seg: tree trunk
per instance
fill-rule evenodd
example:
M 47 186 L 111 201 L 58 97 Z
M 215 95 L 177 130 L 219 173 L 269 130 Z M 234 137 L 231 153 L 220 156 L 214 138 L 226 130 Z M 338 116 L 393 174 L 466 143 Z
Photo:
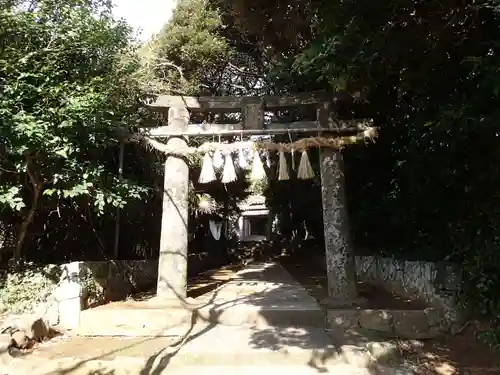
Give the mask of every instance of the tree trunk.
M 322 149 L 320 153 L 322 196 L 326 259 L 329 298 L 334 304 L 336 300 L 340 304 L 348 303 L 355 300 L 357 296 L 354 257 L 350 241 L 348 218 L 348 214 L 346 205 L 344 175 L 342 154 L 332 149 Z
M 31 182 L 33 191 L 32 198 L 32 202 L 27 214 L 22 222 L 18 233 L 16 245 L 14 252 L 14 260 L 17 264 L 21 259 L 23 250 L 26 240 L 29 227 L 33 221 L 36 214 L 41 193 L 41 185 L 36 182 L 32 174 L 29 170 L 28 173 Z M 29 168 L 29 166 L 26 167 Z

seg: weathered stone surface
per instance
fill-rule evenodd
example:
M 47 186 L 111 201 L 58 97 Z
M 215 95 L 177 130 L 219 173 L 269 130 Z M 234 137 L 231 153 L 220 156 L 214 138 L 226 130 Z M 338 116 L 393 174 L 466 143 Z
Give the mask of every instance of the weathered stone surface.
M 274 263 L 255 263 L 232 276 L 232 281 L 227 282 L 213 293 L 209 293 L 189 302 L 187 307 L 176 300 L 176 304 L 171 305 L 161 298 L 153 298 L 152 300 L 127 304 L 110 304 L 83 311 L 78 333 L 86 335 L 128 335 L 135 331 L 134 335 L 147 336 L 154 332 L 164 335 L 176 331 L 182 334 L 187 325 L 191 324 L 191 310 L 195 309 L 200 321 L 232 326 L 245 325 L 257 325 L 262 328 L 273 326 L 303 326 L 325 328 L 325 311 L 318 306 L 316 301 L 281 265 Z
M 434 338 L 438 336 L 443 332 L 443 328 L 439 320 L 439 313 L 433 309 L 419 310 L 378 310 L 356 309 L 336 310 L 338 309 L 329 309 L 327 312 L 327 322 L 329 329 L 337 335 L 341 332 L 354 331 L 364 332 L 363 335 L 371 336 L 369 332 L 374 331 L 380 333 L 381 337 L 412 339 L 417 339 Z M 429 316 L 433 321 L 434 326 L 429 324 Z M 435 311 L 437 316 L 432 316 Z
M 342 154 L 332 149 L 320 149 L 321 182 L 322 196 L 323 216 L 325 239 L 326 263 L 328 282 L 328 294 L 330 298 L 340 301 L 349 301 L 357 298 L 354 258 L 353 250 L 350 242 L 348 217 L 346 203 Z
M 327 309 L 327 317 L 328 327 L 333 329 L 338 328 L 344 329 L 349 328 L 359 328 L 359 314 L 360 314 L 359 310 L 353 309 L 344 310 L 332 309 Z
M 27 334 L 30 339 L 37 341 L 42 341 L 48 338 L 49 334 L 49 326 L 45 320 L 41 318 L 37 318 L 31 323 L 29 331 Z
M 15 331 L 11 336 L 13 346 L 20 349 L 24 349 L 29 347 L 31 343 L 31 341 L 24 331 Z
M 443 314 L 439 309 L 431 307 L 424 309 L 424 313 L 427 317 L 427 319 L 429 327 L 447 328 L 444 326 L 446 326 Z
M 393 321 L 391 313 L 385 310 L 361 310 L 359 317 L 359 323 L 362 328 L 383 332 L 393 332 Z
M 358 335 L 350 345 L 342 338 L 335 340 L 321 327 L 290 327 L 274 326 L 252 327 L 246 326 L 232 327 L 210 324 L 186 326 L 176 334 L 183 337 L 189 331 L 189 339 L 177 348 L 169 347 L 170 343 L 138 339 L 142 343 L 122 342 L 123 350 L 118 354 L 113 346 L 101 341 L 102 348 L 95 352 L 97 345 L 89 342 L 89 351 L 83 350 L 87 345 L 76 345 L 65 340 L 50 346 L 51 354 L 46 352 L 49 358 L 57 358 L 58 367 L 39 364 L 29 369 L 26 373 L 31 375 L 57 373 L 64 361 L 65 374 L 84 375 L 91 373 L 112 373 L 116 375 L 135 375 L 141 372 L 160 374 L 190 374 L 207 372 L 211 374 L 251 374 L 267 372 L 271 374 L 302 374 L 326 372 L 334 374 L 387 374 L 396 375 L 398 372 L 387 372 L 377 362 L 375 350 L 371 348 Z M 292 305 L 280 297 L 288 295 L 303 295 L 300 291 L 293 292 L 291 286 L 300 287 L 282 273 L 278 276 L 275 267 L 260 267 L 253 266 L 253 272 L 241 275 L 239 282 L 225 284 L 228 289 L 221 288 L 216 296 L 221 297 L 220 303 L 242 298 L 238 294 L 239 284 L 245 292 L 246 304 L 253 304 L 257 307 L 269 306 L 274 308 L 299 309 L 308 300 L 291 298 Z M 272 275 L 267 274 L 273 282 L 262 280 L 268 288 L 268 296 L 251 293 L 245 285 L 245 281 L 252 277 L 251 285 L 260 283 L 255 274 L 262 274 L 264 270 L 272 271 Z M 329 315 L 334 321 L 339 315 L 343 318 L 339 325 L 356 321 L 357 311 L 348 311 L 341 312 L 337 311 Z M 101 357 L 101 349 L 108 359 L 116 358 L 106 364 L 101 361 L 88 361 L 89 358 Z M 127 317 L 122 311 L 115 309 L 114 315 L 109 317 L 125 322 Z M 165 317 L 168 312 L 157 308 L 158 317 L 167 324 Z M 138 321 L 146 309 L 133 316 L 127 318 Z M 280 294 L 278 285 L 282 283 L 288 286 Z M 125 357 L 135 359 L 135 364 L 126 361 Z M 148 324 L 151 319 L 145 319 L 143 314 L 142 321 Z M 23 375 L 22 371 L 16 371 L 15 375 Z M 66 345 L 66 351 L 57 345 Z M 75 363 L 84 364 L 76 369 Z M 80 337 L 69 340 L 86 340 Z M 105 309 L 104 305 L 93 310 Z M 103 317 L 94 316 L 97 321 Z
M 386 258 L 369 256 L 358 256 L 355 263 L 357 274 L 360 280 L 379 282 L 396 293 L 408 298 L 417 298 L 422 299 L 433 306 L 443 310 L 445 320 L 451 323 L 456 322 L 459 318 L 459 314 L 456 301 L 456 296 L 460 289 L 460 273 L 456 265 L 429 262 L 413 261 L 403 261 L 390 258 Z
M 395 310 L 391 312 L 393 318 L 393 322 L 394 332 L 398 337 L 411 339 L 418 338 L 426 338 L 429 334 L 429 326 L 427 316 L 423 310 L 411 310 L 407 311 L 401 310 Z
M 157 289 L 157 296 L 164 299 L 182 299 L 186 297 L 187 289 L 188 226 L 188 203 L 189 169 L 187 162 L 181 157 L 174 155 L 169 155 L 165 161 L 164 174 L 164 187 L 160 243 L 159 266 Z M 169 128 L 173 131 L 183 131 L 187 128 L 189 120 L 189 113 L 186 108 L 174 108 L 169 108 Z M 188 148 L 186 140 L 178 137 L 168 139 L 167 146 L 174 148 L 180 152 Z
M 149 361 L 127 358 L 122 358 L 110 361 L 104 360 L 91 360 L 83 362 L 69 359 L 48 361 L 40 363 L 26 364 L 16 363 L 1 369 L 8 374 L 23 375 L 41 375 L 54 374 L 77 375 L 102 374 L 125 375 L 136 375 L 140 373 L 149 373 L 157 375 L 191 375 L 195 374 L 206 375 L 253 375 L 257 373 L 263 375 L 275 375 L 279 374 L 296 375 L 315 375 L 322 373 L 345 375 L 415 375 L 410 369 L 385 367 L 377 365 L 373 365 L 368 368 L 360 368 L 356 366 L 347 364 L 338 364 L 319 366 L 314 366 L 304 363 L 300 365 L 286 363 L 257 365 L 245 363 L 234 365 L 219 365 L 209 366 L 199 365 L 173 366 L 169 363 L 167 367 L 162 361 L 164 357 L 160 356 L 159 360 Z

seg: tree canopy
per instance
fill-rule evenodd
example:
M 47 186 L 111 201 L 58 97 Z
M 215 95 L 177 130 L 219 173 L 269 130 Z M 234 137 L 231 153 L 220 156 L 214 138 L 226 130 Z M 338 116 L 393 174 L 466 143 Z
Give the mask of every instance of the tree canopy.
M 89 204 L 101 214 L 108 205 L 122 207 L 126 200 L 145 192 L 144 188 L 119 178 L 115 167 L 106 156 L 110 146 L 118 144 L 115 128 L 139 122 L 146 95 L 141 89 L 137 77 L 139 65 L 130 36 L 131 29 L 123 22 L 112 20 L 110 3 L 98 0 L 41 0 L 28 2 L 2 2 L 0 10 L 0 79 L 2 93 L 0 97 L 0 136 L 2 140 L 0 148 L 0 201 L 2 208 L 10 211 L 20 223 L 15 241 L 16 257 L 20 256 L 28 228 L 44 199 L 54 202 L 72 198 L 74 203 Z
M 148 67 L 150 84 L 164 93 L 188 95 L 250 95 L 258 93 L 262 76 L 262 64 L 248 51 L 237 49 L 232 40 L 226 37 L 224 24 L 219 9 L 210 6 L 206 0 L 181 0 L 174 11 L 172 18 L 154 38 L 149 44 L 143 47 L 143 54 Z
M 213 0 L 223 11 L 223 20 L 255 43 L 259 51 L 274 51 L 268 77 L 274 77 L 277 89 L 303 91 L 319 88 L 346 91 L 357 99 L 349 110 L 357 115 L 371 117 L 380 128 L 380 137 L 375 145 L 361 149 L 356 147 L 346 151 L 346 170 L 353 234 L 359 246 L 375 249 L 386 255 L 417 259 L 454 260 L 464 264 L 466 277 L 465 292 L 475 308 L 489 313 L 498 308 L 499 300 L 495 290 L 499 286 L 500 254 L 498 247 L 498 197 L 499 155 L 498 151 L 499 51 L 500 14 L 497 1 L 455 2 L 436 2 L 408 0 L 299 1 L 287 4 L 274 1 L 255 1 L 239 0 L 220 2 Z

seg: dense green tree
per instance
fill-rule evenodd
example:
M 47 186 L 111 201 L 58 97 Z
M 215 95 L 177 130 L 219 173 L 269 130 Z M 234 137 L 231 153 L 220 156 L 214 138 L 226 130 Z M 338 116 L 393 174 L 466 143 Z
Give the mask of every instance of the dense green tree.
M 139 62 L 135 55 L 129 27 L 112 19 L 110 2 L 98 0 L 38 0 L 29 2 L 13 1 L 0 3 L 0 140 L 0 204 L 14 219 L 15 234 L 13 244 L 15 256 L 20 259 L 30 228 L 41 206 L 51 203 L 55 206 L 68 199 L 84 207 L 88 204 L 99 213 L 103 213 L 107 206 L 121 207 L 130 199 L 137 198 L 146 190 L 126 180 L 120 180 L 106 152 L 117 143 L 115 128 L 137 124 L 141 119 L 141 112 L 146 98 L 138 83 Z
M 166 93 L 189 95 L 249 95 L 258 92 L 261 86 L 260 64 L 249 54 L 244 51 L 237 50 L 230 39 L 224 34 L 225 26 L 222 21 L 219 8 L 210 6 L 207 0 L 181 0 L 174 11 L 172 18 L 143 50 L 143 54 L 150 73 L 149 82 L 156 90 Z
M 343 90 L 361 99 L 350 108 L 356 115 L 373 117 L 381 130 L 377 143 L 369 148 L 354 147 L 346 152 L 346 171 L 353 231 L 358 244 L 400 257 L 422 259 L 453 259 L 464 264 L 466 279 L 465 290 L 475 307 L 488 314 L 499 307 L 497 291 L 499 285 L 500 253 L 498 249 L 498 198 L 499 154 L 497 150 L 500 82 L 498 45 L 500 20 L 496 1 L 463 2 L 430 2 L 409 0 L 381 1 L 358 0 L 350 1 L 301 1 L 285 5 L 270 1 L 235 0 L 225 3 L 225 17 L 249 39 L 258 41 L 259 49 L 280 51 L 273 61 L 270 74 L 284 90 L 308 90 L 322 87 L 332 90 Z M 282 22 L 293 24 L 287 28 Z M 294 28 L 294 33 L 283 33 Z

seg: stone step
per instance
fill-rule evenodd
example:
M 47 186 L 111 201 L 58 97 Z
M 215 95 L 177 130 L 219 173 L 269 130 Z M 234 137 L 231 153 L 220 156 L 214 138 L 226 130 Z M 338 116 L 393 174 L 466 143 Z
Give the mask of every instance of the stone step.
M 288 327 L 270 327 L 262 329 L 238 327 L 214 326 L 191 333 L 189 338 L 170 361 L 172 365 L 234 366 L 241 365 L 278 365 L 283 364 L 300 366 L 307 364 L 319 367 L 327 365 L 347 364 L 359 367 L 365 367 L 373 364 L 375 359 L 384 359 L 397 354 L 392 346 L 388 346 L 383 349 L 363 343 L 359 345 L 345 344 L 332 345 L 332 339 L 327 332 L 322 329 L 313 327 L 300 328 Z
M 168 362 L 135 360 L 126 358 L 110 361 L 93 360 L 84 362 L 70 359 L 65 359 L 41 363 L 22 363 L 18 362 L 14 365 L 3 367 L 2 371 L 9 375 L 44 375 L 53 374 L 76 375 L 106 374 L 119 375 L 192 375 L 196 374 L 207 375 L 253 375 L 257 374 L 266 375 L 316 375 L 320 373 L 327 373 L 343 375 L 414 375 L 410 368 L 402 367 L 396 368 L 378 365 L 374 365 L 367 368 L 362 368 L 346 364 L 327 365 L 320 367 L 316 367 L 305 364 L 299 366 L 285 365 L 268 365 L 254 366 L 250 365 L 224 366 L 172 366 Z
M 342 375 L 413 375 L 414 373 L 409 369 L 400 368 L 398 369 L 382 366 L 374 366 L 370 368 L 361 368 L 345 364 L 339 364 L 335 365 L 328 365 L 321 367 L 317 367 L 306 365 L 299 366 L 281 365 L 271 365 L 251 366 L 247 365 L 231 366 L 188 366 L 167 368 L 159 374 L 192 375 L 197 374 L 204 375 L 253 375 L 257 374 L 264 375 L 316 375 L 320 373 L 326 373 Z
M 385 309 L 328 309 L 327 316 L 328 326 L 333 329 L 345 329 L 351 327 L 373 332 L 383 337 L 389 338 L 410 339 L 415 340 L 430 339 L 438 337 L 446 332 L 447 324 L 440 312 L 434 308 L 431 307 L 423 309 L 407 310 Z
M 250 326 L 267 327 L 272 326 L 325 327 L 326 321 L 325 312 L 301 285 L 297 283 L 285 269 L 278 264 L 272 263 L 252 264 L 234 274 L 232 279 L 213 292 L 208 293 L 188 302 L 191 306 L 191 311 L 181 307 L 177 301 L 177 307 L 160 300 L 140 301 L 128 301 L 98 307 L 81 313 L 79 333 L 89 335 L 121 335 L 125 332 L 134 332 L 138 336 L 163 335 L 175 335 L 176 331 L 185 329 L 186 325 L 192 323 L 194 306 L 199 321 L 205 321 L 211 324 L 234 326 Z
M 195 369 L 207 374 L 248 374 L 263 371 L 272 371 L 289 375 L 328 372 L 336 374 L 397 374 L 393 372 L 373 372 L 388 362 L 387 358 L 397 356 L 396 347 L 389 345 L 384 347 L 380 345 L 340 345 L 333 347 L 330 339 L 326 332 L 315 328 L 302 329 L 290 328 L 285 329 L 276 327 L 267 330 L 247 329 L 236 327 L 216 326 L 208 329 L 194 330 L 190 332 L 187 340 L 181 346 L 170 346 L 173 342 L 161 338 L 152 340 L 104 338 L 99 339 L 77 338 L 48 347 L 48 352 L 16 359 L 9 363 L 2 363 L 1 367 L 9 375 L 44 375 L 58 373 L 70 375 L 109 374 L 117 375 L 164 374 L 194 374 Z
M 18 369 L 12 375 L 61 373 L 74 375 L 103 374 L 136 374 L 187 374 L 199 368 L 211 368 L 202 372 L 209 374 L 217 370 L 219 375 L 233 373 L 241 368 L 249 368 L 245 371 L 288 371 L 286 374 L 321 372 L 364 374 L 366 372 L 355 372 L 367 369 L 371 371 L 378 366 L 394 362 L 398 357 L 397 348 L 389 343 L 366 342 L 359 337 L 352 337 L 354 341 L 336 338 L 336 346 L 332 345 L 333 340 L 325 330 L 314 327 L 268 327 L 263 329 L 200 324 L 183 333 L 183 337 L 175 340 L 171 338 L 99 338 L 73 337 L 47 344 L 34 354 L 2 364 L 1 369 Z
M 84 335 L 123 335 L 125 331 L 137 336 L 164 335 L 176 335 L 179 330 L 184 331 L 186 326 L 193 322 L 193 314 L 198 317 L 195 321 L 212 324 L 232 326 L 250 326 L 267 327 L 272 326 L 319 327 L 325 327 L 325 312 L 315 304 L 281 304 L 266 306 L 261 306 L 225 303 L 225 305 L 215 306 L 208 306 L 194 312 L 181 308 L 170 308 L 166 309 L 156 308 L 113 309 L 99 308 L 87 310 L 81 312 L 80 325 L 76 333 Z

